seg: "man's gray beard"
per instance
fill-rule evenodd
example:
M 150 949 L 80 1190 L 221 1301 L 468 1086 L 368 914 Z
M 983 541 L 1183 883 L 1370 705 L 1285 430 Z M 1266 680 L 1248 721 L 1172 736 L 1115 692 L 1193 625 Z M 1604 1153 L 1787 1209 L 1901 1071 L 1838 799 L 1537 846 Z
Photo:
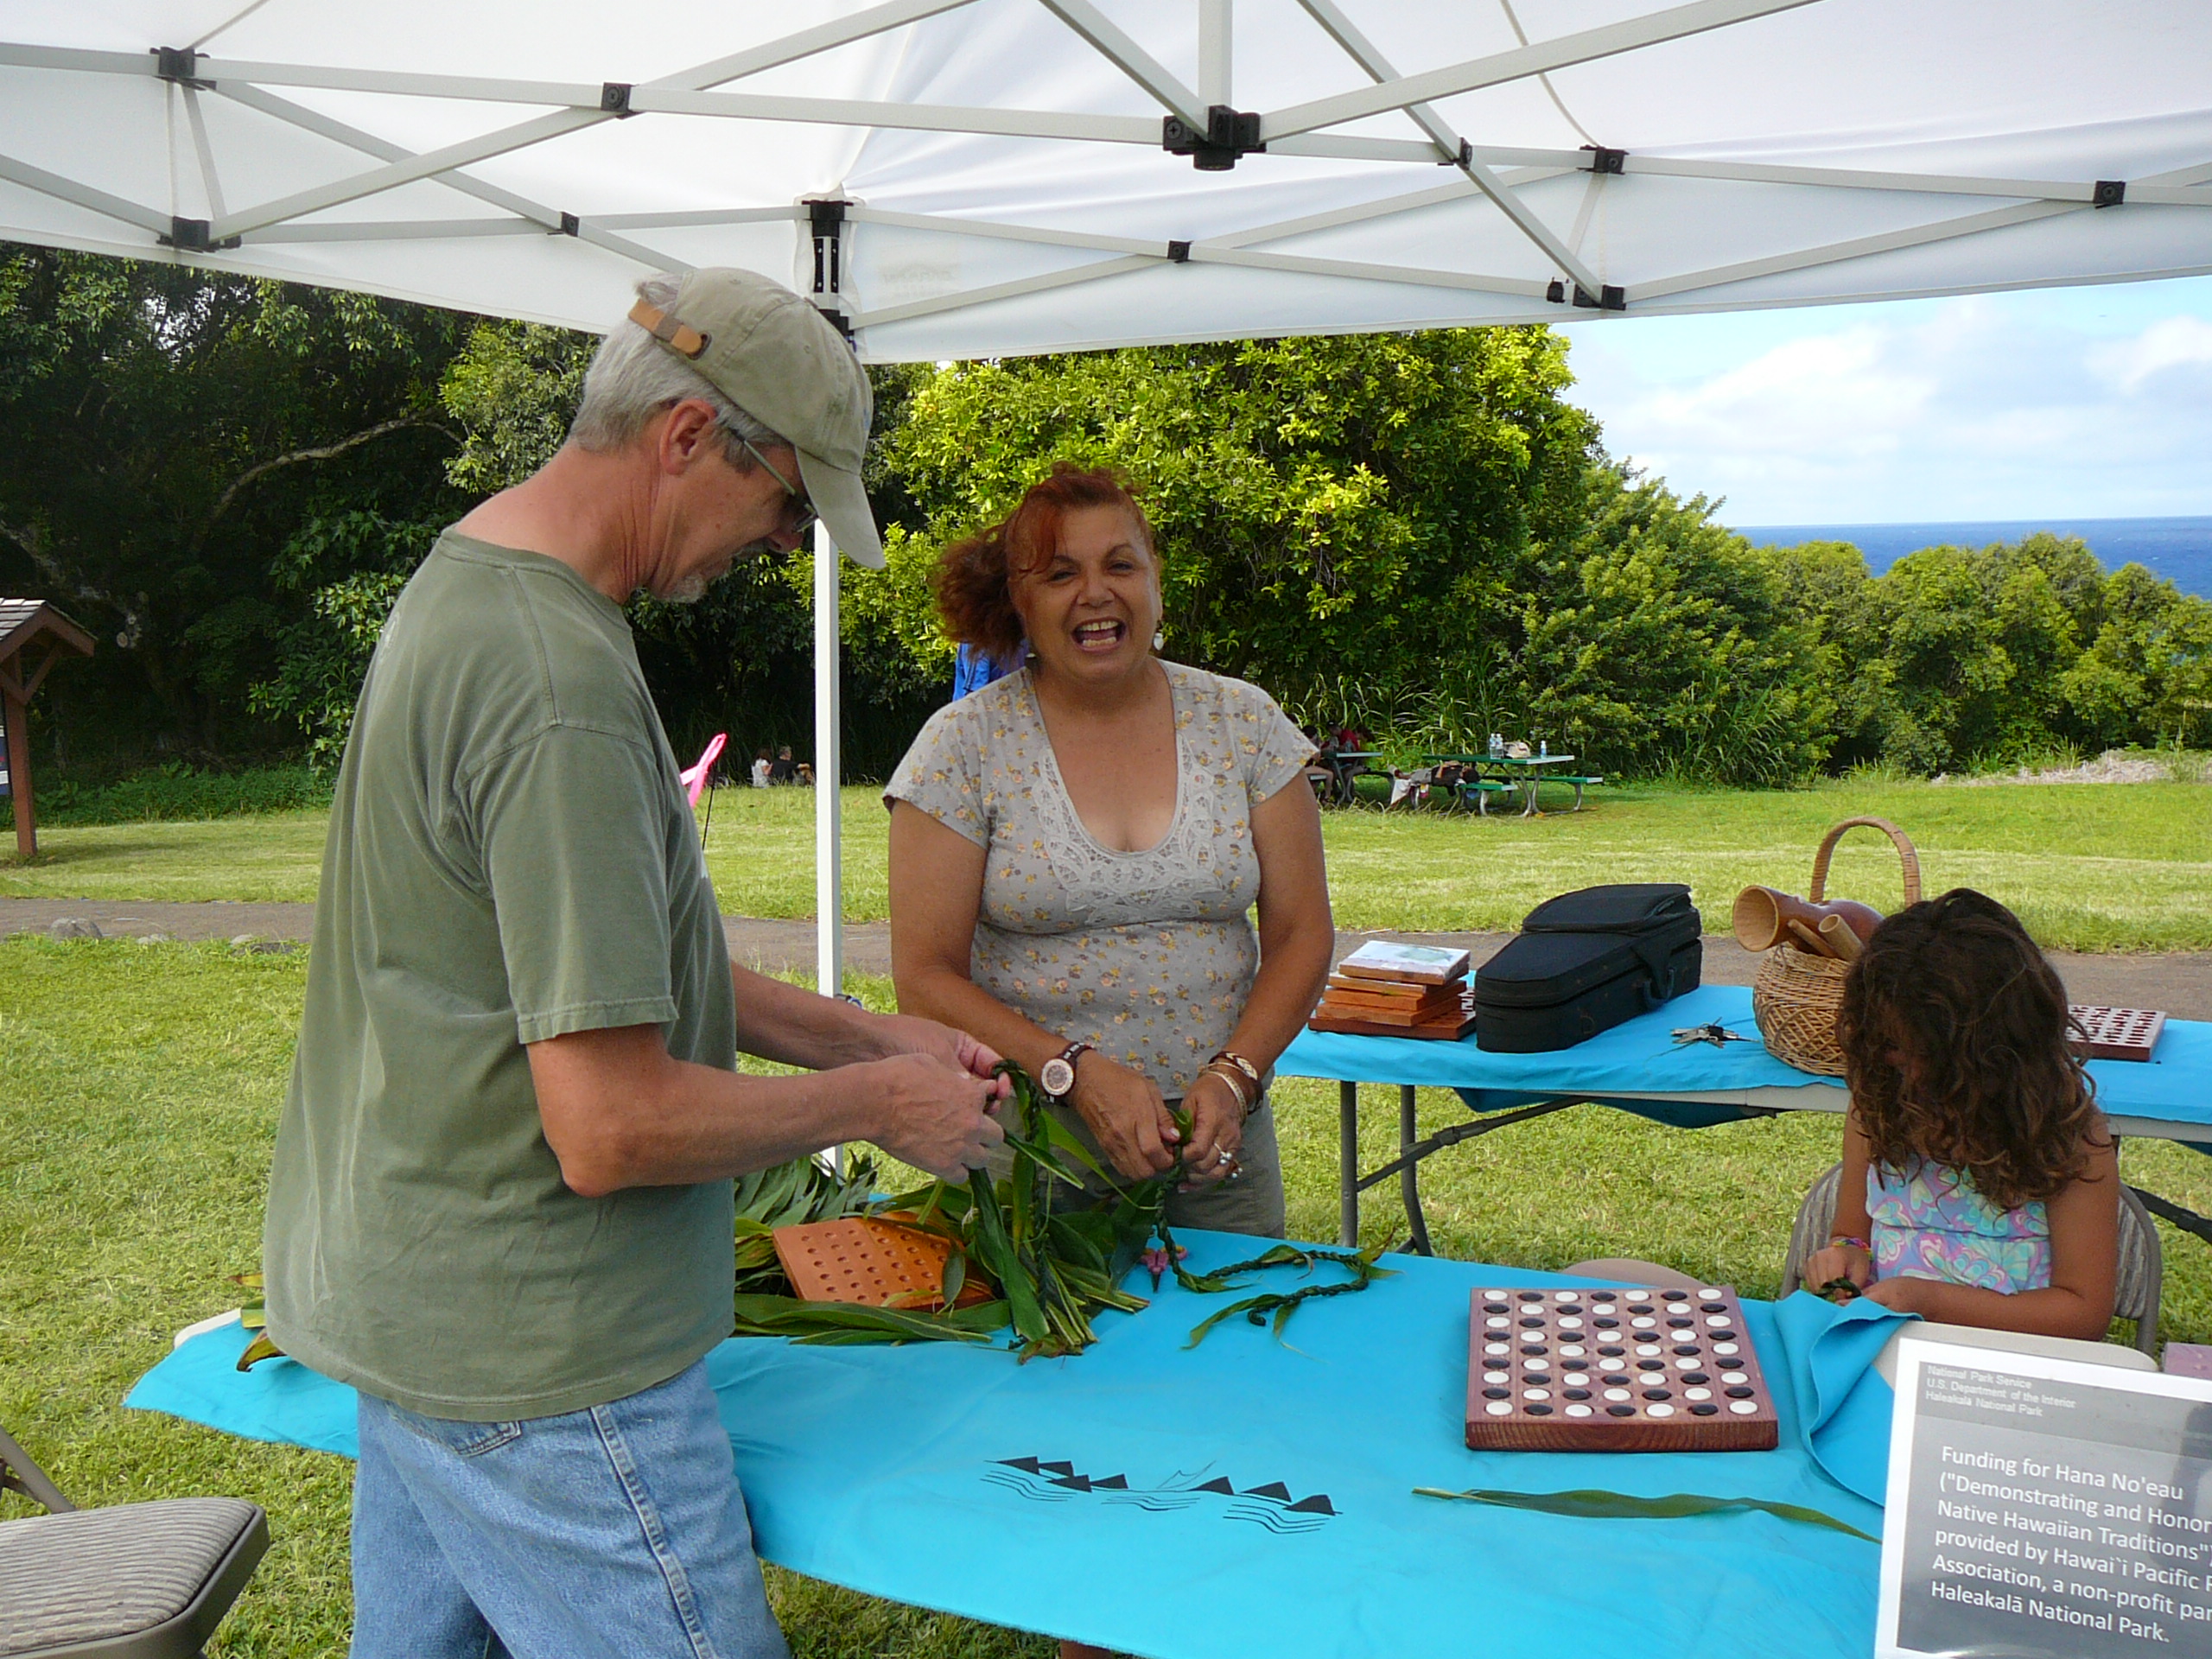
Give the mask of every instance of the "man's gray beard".
M 698 602 L 719 577 L 709 579 L 702 574 L 696 574 L 684 579 L 664 598 L 664 602 L 687 605 Z M 764 539 L 741 548 L 733 556 L 730 566 L 722 573 L 726 576 L 740 562 L 766 555 L 773 550 L 768 541 Z

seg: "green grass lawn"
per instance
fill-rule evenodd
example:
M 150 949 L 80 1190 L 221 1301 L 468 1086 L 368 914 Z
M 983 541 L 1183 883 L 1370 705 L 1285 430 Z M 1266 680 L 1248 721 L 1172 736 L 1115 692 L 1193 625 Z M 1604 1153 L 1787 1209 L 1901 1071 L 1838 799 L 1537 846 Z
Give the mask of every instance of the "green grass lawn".
M 224 1276 L 257 1261 L 262 1198 L 302 985 L 304 957 L 192 945 L 0 939 L 0 1418 L 81 1504 L 210 1491 L 249 1497 L 270 1509 L 276 1542 L 211 1654 L 313 1659 L 343 1654 L 350 1612 L 346 1557 L 350 1465 L 329 1455 L 249 1443 L 118 1405 L 131 1382 L 165 1353 L 174 1330 L 238 1301 Z M 1542 1268 L 1599 1253 L 1648 1255 L 1764 1296 L 1776 1289 L 1789 1220 L 1802 1189 L 1837 1154 L 1837 1121 L 1811 1113 L 1687 1133 L 1586 1105 L 1440 1154 L 1424 1178 L 1433 1237 L 1446 1255 Z M 968 1659 L 1050 1653 L 1048 1643 L 872 1599 L 772 1569 L 771 1591 L 800 1659 Z M 1292 1236 L 1329 1240 L 1336 1227 L 1336 1091 L 1328 1084 L 1289 1082 L 1279 1093 Z M 2212 1250 L 2160 1224 L 2167 1255 L 2164 1333 L 2169 1339 L 2212 1341 Z M 2127 1177 L 2202 1211 L 2212 1211 L 2212 1159 L 2169 1145 L 2132 1141 L 2122 1153 Z M 1395 1145 L 1395 1091 L 1370 1090 L 1362 1147 L 1371 1167 Z M 1423 1091 L 1424 1131 L 1465 1116 L 1448 1092 Z M 1389 1236 L 1396 1217 L 1378 1190 L 1364 1206 L 1367 1239 Z M 0 1494 L 0 1518 L 30 1512 L 22 1498 Z M 880 1004 L 888 983 L 864 980 L 857 988 Z M 1423 835 L 1495 826 L 1408 826 Z
M 312 902 L 315 897 L 327 823 L 325 810 L 298 810 L 265 814 L 177 822 L 148 822 L 89 826 L 41 827 L 38 858 L 27 863 L 16 855 L 12 838 L 0 858 L 0 897 L 51 898 L 141 901 L 235 900 Z
M 1681 880 L 1692 885 L 1710 931 L 1724 931 L 1733 893 L 1753 881 L 1802 892 L 1821 833 L 1844 817 L 1879 815 L 1902 824 L 1918 846 L 1927 891 L 1975 885 L 2013 906 L 2047 947 L 2090 951 L 2212 950 L 2212 790 L 2200 784 L 1947 786 L 1844 779 L 1797 791 L 1751 791 L 1634 786 L 1594 791 L 1587 810 L 1529 819 L 1345 810 L 1324 817 L 1337 920 L 1344 927 L 1509 931 L 1541 899 L 1574 887 L 1615 880 Z M 0 855 L 0 896 L 137 899 L 312 899 L 321 847 L 323 816 L 298 811 L 203 822 L 52 829 L 42 835 L 41 859 L 28 866 Z M 796 918 L 814 914 L 812 791 L 735 788 L 716 792 L 708 856 L 723 910 L 735 915 Z M 857 922 L 887 915 L 886 815 L 872 786 L 844 791 L 846 915 Z M 1883 836 L 1861 830 L 1847 837 L 1831 877 L 1830 892 L 1892 907 L 1900 896 L 1897 860 Z

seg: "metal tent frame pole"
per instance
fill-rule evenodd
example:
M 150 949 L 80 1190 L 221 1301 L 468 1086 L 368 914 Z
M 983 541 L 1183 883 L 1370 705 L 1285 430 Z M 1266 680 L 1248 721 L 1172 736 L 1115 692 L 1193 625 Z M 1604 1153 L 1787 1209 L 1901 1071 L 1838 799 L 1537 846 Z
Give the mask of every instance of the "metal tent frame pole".
M 814 602 L 816 878 L 817 988 L 823 995 L 836 996 L 842 991 L 841 658 L 839 632 L 839 602 L 842 556 L 823 524 L 817 521 L 814 533 L 813 599 Z

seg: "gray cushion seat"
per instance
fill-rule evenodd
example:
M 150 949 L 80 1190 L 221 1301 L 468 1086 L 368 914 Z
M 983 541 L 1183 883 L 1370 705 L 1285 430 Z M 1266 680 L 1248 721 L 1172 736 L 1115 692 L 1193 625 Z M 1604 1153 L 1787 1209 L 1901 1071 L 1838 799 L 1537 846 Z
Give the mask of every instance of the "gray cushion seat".
M 168 1499 L 0 1522 L 0 1656 L 194 1656 L 209 1637 L 268 1545 L 266 1518 L 257 1505 L 232 1498 Z

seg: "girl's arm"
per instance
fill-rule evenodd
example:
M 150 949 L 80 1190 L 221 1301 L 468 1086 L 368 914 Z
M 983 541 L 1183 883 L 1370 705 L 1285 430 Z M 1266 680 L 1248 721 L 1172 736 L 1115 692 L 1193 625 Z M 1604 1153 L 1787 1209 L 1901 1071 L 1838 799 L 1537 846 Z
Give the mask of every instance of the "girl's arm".
M 1853 1109 L 1847 1109 L 1840 1185 L 1830 1230 L 1830 1237 L 1869 1241 L 1871 1223 L 1866 1205 L 1866 1171 L 1869 1160 L 1868 1147 Z M 1820 1294 L 1821 1287 L 1840 1277 L 1864 1288 L 1873 1281 L 1871 1252 L 1866 1245 L 1832 1243 L 1810 1254 L 1801 1270 L 1804 1287 Z
M 2010 1294 L 1927 1280 L 1900 1278 L 1881 1281 L 1866 1294 L 1885 1306 L 1945 1323 L 2095 1341 L 2105 1338 L 2112 1319 L 2117 1270 L 2120 1180 L 2115 1145 L 2108 1136 L 2090 1144 L 2088 1170 L 2047 1203 L 2052 1254 L 2052 1282 L 2049 1288 Z

